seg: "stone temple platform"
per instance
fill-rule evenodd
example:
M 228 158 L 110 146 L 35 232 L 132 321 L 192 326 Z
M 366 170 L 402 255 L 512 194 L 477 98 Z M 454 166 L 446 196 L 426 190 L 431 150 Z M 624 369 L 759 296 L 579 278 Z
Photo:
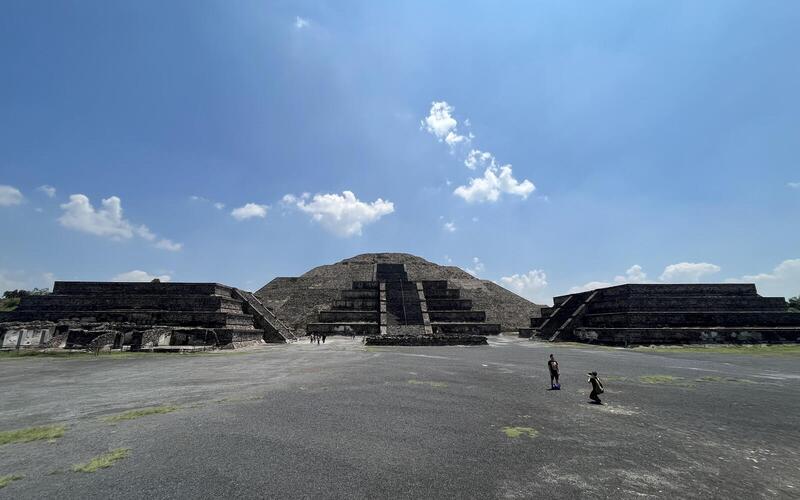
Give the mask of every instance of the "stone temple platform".
M 23 297 L 17 309 L 0 315 L 0 347 L 5 349 L 27 347 L 98 348 L 107 347 L 136 350 L 183 346 L 232 347 L 259 342 L 284 342 L 294 339 L 294 334 L 250 293 L 217 283 L 159 283 L 76 282 L 56 281 L 52 294 Z
M 367 345 L 449 345 L 486 344 L 485 335 L 500 334 L 500 324 L 486 323 L 486 312 L 473 310 L 472 300 L 460 298 L 460 289 L 449 288 L 447 281 L 409 281 L 404 264 L 379 264 L 375 264 L 373 279 L 369 281 L 353 281 L 351 290 L 341 290 L 341 298 L 333 302 L 330 309 L 318 312 L 318 321 L 307 325 L 306 330 L 308 334 L 341 335 L 367 335 Z
M 763 297 L 758 295 L 754 284 L 629 284 L 555 297 L 553 308 L 542 308 L 540 317 L 531 318 L 531 328 L 520 330 L 520 336 L 552 341 L 569 341 L 590 342 L 615 345 L 725 342 L 730 343 L 776 343 L 800 341 L 800 313 L 789 312 L 785 299 L 781 297 Z

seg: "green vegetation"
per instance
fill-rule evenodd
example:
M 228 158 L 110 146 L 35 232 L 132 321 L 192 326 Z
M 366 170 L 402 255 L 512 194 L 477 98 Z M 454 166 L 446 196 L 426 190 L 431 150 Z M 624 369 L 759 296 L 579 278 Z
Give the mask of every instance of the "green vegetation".
M 724 344 L 716 344 L 712 345 L 670 346 L 637 347 L 633 349 L 640 352 L 660 354 L 676 354 L 695 353 L 718 354 L 746 355 L 761 356 L 800 356 L 800 344 L 748 344 L 744 345 Z
M 644 376 L 640 376 L 639 379 L 641 382 L 649 384 L 663 384 L 668 385 L 687 386 L 691 386 L 690 382 L 683 378 L 669 375 L 648 375 Z
M 788 299 L 789 310 L 795 312 L 800 312 L 800 295 Z
M 130 448 L 118 448 L 110 452 L 96 457 L 84 464 L 77 464 L 72 467 L 73 471 L 78 472 L 91 473 L 97 471 L 98 469 L 111 467 L 116 462 L 124 459 L 128 457 L 130 452 Z
M 7 312 L 12 311 L 18 307 L 20 300 L 19 298 L 4 298 L 0 300 L 0 312 Z
M 102 420 L 113 423 L 123 421 L 131 420 L 150 415 L 170 413 L 180 409 L 180 407 L 174 406 L 158 406 L 127 411 L 125 412 L 105 417 Z
M 444 382 L 428 381 L 423 381 L 412 379 L 407 382 L 413 385 L 427 385 L 431 387 L 438 388 L 443 388 L 448 386 L 448 384 Z
M 523 435 L 525 435 L 530 438 L 534 438 L 538 436 L 538 431 L 533 428 L 529 427 L 505 427 L 501 429 L 509 438 L 517 438 Z
M 0 432 L 0 445 L 15 443 L 21 443 L 42 440 L 56 439 L 62 437 L 65 431 L 65 427 L 60 425 L 55 425 L 51 426 L 43 426 Z
M 732 383 L 753 384 L 757 384 L 757 382 L 747 379 L 740 379 L 728 377 L 714 376 L 706 376 L 696 379 L 697 382 L 723 382 Z
M 21 475 L 6 475 L 4 476 L 0 476 L 0 489 L 4 488 L 6 486 L 12 482 L 17 480 L 21 480 L 25 477 Z

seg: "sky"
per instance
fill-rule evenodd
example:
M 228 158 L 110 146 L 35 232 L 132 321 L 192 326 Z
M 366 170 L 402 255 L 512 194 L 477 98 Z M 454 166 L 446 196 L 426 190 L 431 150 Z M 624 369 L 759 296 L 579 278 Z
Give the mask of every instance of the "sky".
M 367 252 L 408 252 L 440 264 L 456 265 L 542 304 L 567 292 L 630 282 L 755 282 L 762 296 L 800 295 L 800 37 L 800 3 L 793 1 L 424 2 L 88 1 L 39 2 L 8 0 L 0 6 L 0 290 L 52 286 L 53 280 L 130 280 L 215 281 L 255 291 L 275 277 L 299 275 L 313 267 Z

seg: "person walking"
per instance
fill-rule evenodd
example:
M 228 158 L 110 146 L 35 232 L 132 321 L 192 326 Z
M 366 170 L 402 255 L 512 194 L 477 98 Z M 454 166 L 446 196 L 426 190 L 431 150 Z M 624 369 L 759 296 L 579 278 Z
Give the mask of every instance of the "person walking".
M 547 363 L 550 375 L 551 385 L 551 390 L 560 390 L 559 373 L 559 367 L 558 362 L 554 359 L 554 355 L 550 353 L 549 359 Z
M 315 335 L 312 333 L 313 334 L 309 334 L 310 342 L 311 343 L 313 344 L 315 340 Z
M 323 333 L 322 336 L 322 343 L 325 343 L 327 335 Z
M 589 397 L 594 404 L 603 404 L 598 396 L 604 392 L 604 388 L 602 383 L 598 376 L 597 372 L 593 371 L 588 373 L 589 377 L 588 381 L 592 386 L 592 390 Z

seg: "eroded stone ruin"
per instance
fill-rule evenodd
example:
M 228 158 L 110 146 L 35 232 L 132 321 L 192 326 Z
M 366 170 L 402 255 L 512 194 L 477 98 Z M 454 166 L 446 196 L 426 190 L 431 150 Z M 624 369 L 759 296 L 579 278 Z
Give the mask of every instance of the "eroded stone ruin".
M 460 289 L 449 287 L 447 280 L 429 281 L 410 281 L 404 264 L 392 263 L 376 263 L 371 281 L 352 281 L 351 289 L 342 290 L 340 298 L 333 301 L 329 310 L 318 312 L 318 321 L 307 325 L 306 331 L 311 334 L 336 335 L 367 335 L 367 345 L 473 345 L 487 343 L 484 335 L 499 334 L 501 329 L 500 324 L 486 322 L 486 311 L 474 310 L 472 300 L 460 298 Z
M 763 297 L 757 294 L 755 284 L 627 284 L 612 287 L 555 297 L 553 307 L 542 308 L 541 315 L 531 318 L 530 328 L 520 330 L 520 335 L 543 340 L 591 342 L 614 345 L 696 343 L 726 342 L 732 343 L 771 342 L 796 342 L 800 340 L 800 313 L 788 312 L 788 305 L 783 297 Z
M 32 347 L 99 348 L 170 350 L 213 348 L 227 348 L 262 342 L 285 342 L 294 338 L 293 332 L 281 322 L 251 293 L 216 283 L 129 283 L 56 281 L 52 294 L 24 296 L 16 310 L 0 314 L 0 348 Z

